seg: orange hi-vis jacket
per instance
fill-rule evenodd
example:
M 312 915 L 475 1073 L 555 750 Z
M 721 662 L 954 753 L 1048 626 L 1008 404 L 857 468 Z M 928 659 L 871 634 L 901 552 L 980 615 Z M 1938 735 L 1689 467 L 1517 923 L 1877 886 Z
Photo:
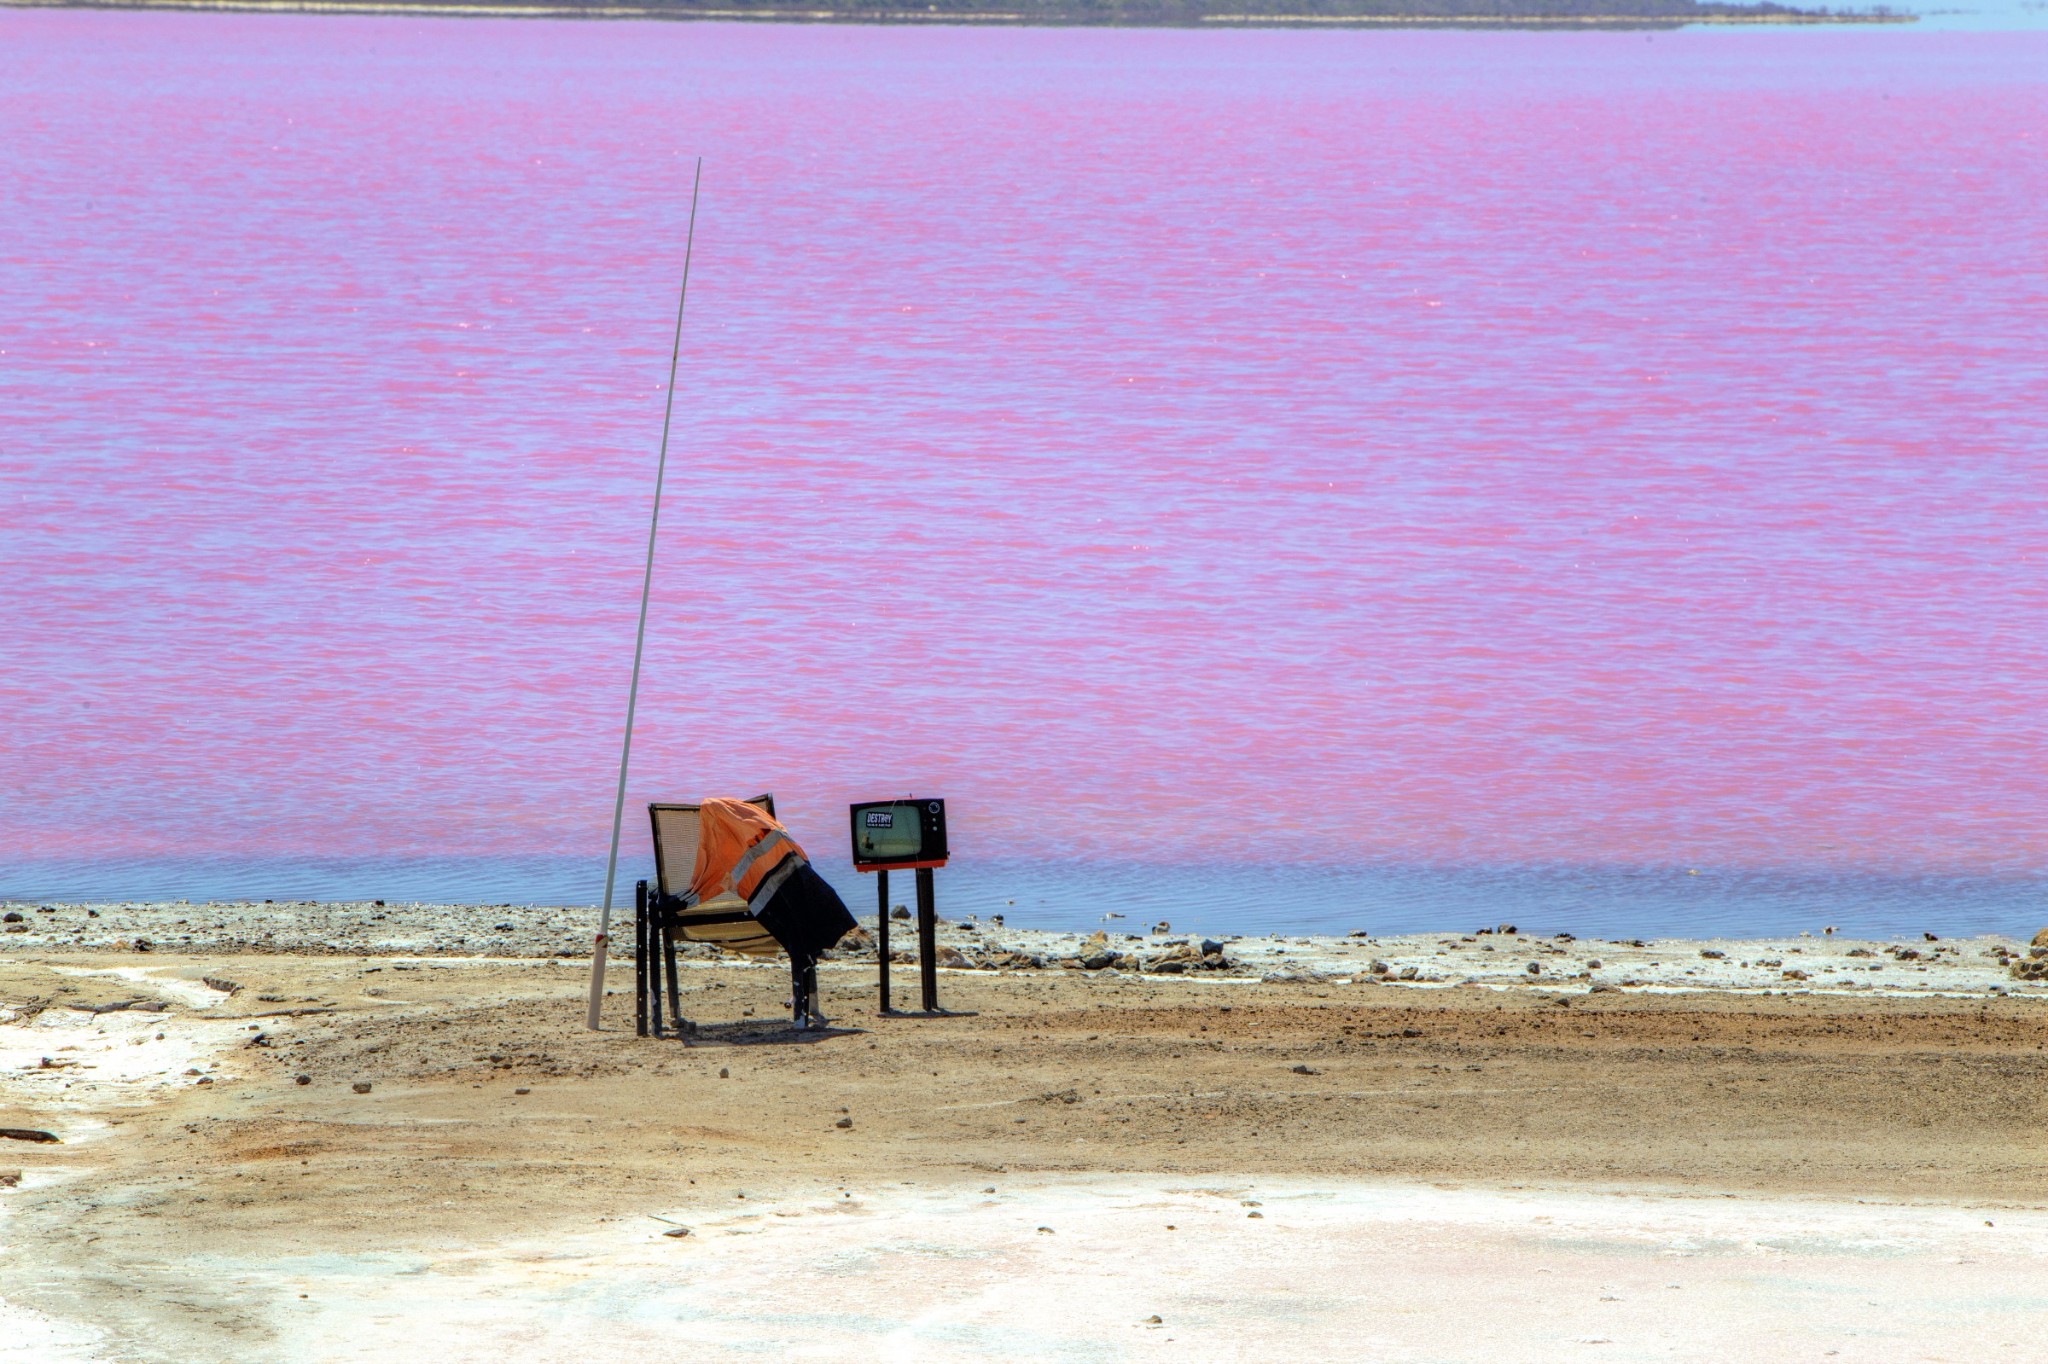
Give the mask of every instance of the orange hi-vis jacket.
M 699 841 L 690 887 L 690 902 L 701 903 L 731 893 L 747 901 L 750 910 L 757 911 L 770 900 L 786 879 L 807 861 L 800 847 L 774 818 L 752 804 L 729 798 L 706 799 L 699 809 Z

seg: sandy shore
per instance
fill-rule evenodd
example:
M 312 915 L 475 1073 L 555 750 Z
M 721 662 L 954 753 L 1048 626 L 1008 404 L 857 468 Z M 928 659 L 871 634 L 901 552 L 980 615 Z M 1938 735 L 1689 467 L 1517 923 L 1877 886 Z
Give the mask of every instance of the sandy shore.
M 0 1295 L 0 1358 L 125 1360 L 587 1357 L 619 1347 L 665 1358 L 1280 1359 L 1312 1352 L 1390 1359 L 2028 1359 L 2048 1328 L 2048 1011 L 2001 963 L 2016 942 L 1587 943 L 1495 934 L 1359 940 L 1235 939 L 1212 965 L 1165 975 L 1141 969 L 1180 950 L 1171 933 L 1087 940 L 965 925 L 946 932 L 960 959 L 1038 957 L 1044 967 L 944 972 L 945 1019 L 876 1017 L 872 960 L 838 960 L 822 972 L 840 1027 L 802 1040 L 780 1024 L 784 972 L 693 956 L 683 979 L 698 1044 L 635 1040 L 618 994 L 607 1033 L 580 1028 L 584 961 L 553 956 L 587 932 L 588 913 L 292 906 L 25 906 L 0 971 L 0 1125 L 51 1131 L 58 1143 L 0 1142 Z M 293 949 L 338 922 L 347 952 Z M 1120 965 L 1060 966 L 1108 950 Z

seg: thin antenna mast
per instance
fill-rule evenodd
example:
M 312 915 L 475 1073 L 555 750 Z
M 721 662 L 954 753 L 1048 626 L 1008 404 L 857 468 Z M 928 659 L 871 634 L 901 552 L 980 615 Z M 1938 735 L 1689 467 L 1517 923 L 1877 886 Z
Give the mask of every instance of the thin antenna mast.
M 610 923 L 638 686 L 640 677 L 662 493 L 673 410 L 675 388 L 701 178 L 702 156 L 696 161 L 685 259 L 679 301 L 646 557 L 636 639 L 600 925 L 595 941 L 586 1024 L 589 1030 L 599 1030 L 607 962 Z

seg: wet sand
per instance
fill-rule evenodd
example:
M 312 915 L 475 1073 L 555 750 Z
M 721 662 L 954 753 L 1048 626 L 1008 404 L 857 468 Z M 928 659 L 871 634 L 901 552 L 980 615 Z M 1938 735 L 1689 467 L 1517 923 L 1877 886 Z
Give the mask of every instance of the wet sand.
M 837 1029 L 801 1038 L 782 1025 L 783 970 L 689 957 L 685 1005 L 703 1029 L 694 1045 L 632 1037 L 626 995 L 615 991 L 605 1034 L 580 1027 L 585 962 L 542 955 L 469 956 L 411 949 L 366 933 L 353 955 L 81 948 L 31 905 L 0 970 L 0 1125 L 49 1129 L 60 1144 L 0 1143 L 0 1169 L 23 1173 L 0 1197 L 0 1285 L 10 1342 L 39 1359 L 389 1359 L 425 1347 L 450 1360 L 629 1348 L 651 1358 L 1285 1358 L 1312 1351 L 1405 1358 L 2026 1358 L 2048 1324 L 2048 1010 L 1998 963 L 2015 942 L 1614 945 L 1474 934 L 1410 940 L 1236 940 L 1219 966 L 1171 975 L 1071 967 L 942 973 L 947 1018 L 877 1017 L 871 960 L 823 968 Z M 1053 964 L 1091 948 L 1081 940 L 953 926 L 946 938 L 963 957 L 1022 951 Z M 126 914 L 197 920 L 196 907 L 101 908 L 93 927 Z M 1172 954 L 1170 934 L 1120 940 L 1136 963 Z

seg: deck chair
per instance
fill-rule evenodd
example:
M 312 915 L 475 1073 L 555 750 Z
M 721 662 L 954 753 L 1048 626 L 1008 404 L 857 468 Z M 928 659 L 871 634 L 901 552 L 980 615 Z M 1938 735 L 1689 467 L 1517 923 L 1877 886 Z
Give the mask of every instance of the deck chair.
M 754 957 L 774 956 L 783 949 L 751 914 L 744 900 L 735 895 L 721 896 L 682 910 L 672 900 L 687 889 L 695 867 L 699 841 L 699 804 L 650 803 L 656 874 L 653 884 L 641 880 L 636 887 L 636 1031 L 641 1035 L 665 1036 L 663 999 L 665 982 L 671 1026 L 681 1034 L 695 1030 L 681 1015 L 675 948 L 676 941 L 709 943 L 722 949 Z M 773 793 L 765 793 L 748 801 L 773 816 L 775 812 Z

